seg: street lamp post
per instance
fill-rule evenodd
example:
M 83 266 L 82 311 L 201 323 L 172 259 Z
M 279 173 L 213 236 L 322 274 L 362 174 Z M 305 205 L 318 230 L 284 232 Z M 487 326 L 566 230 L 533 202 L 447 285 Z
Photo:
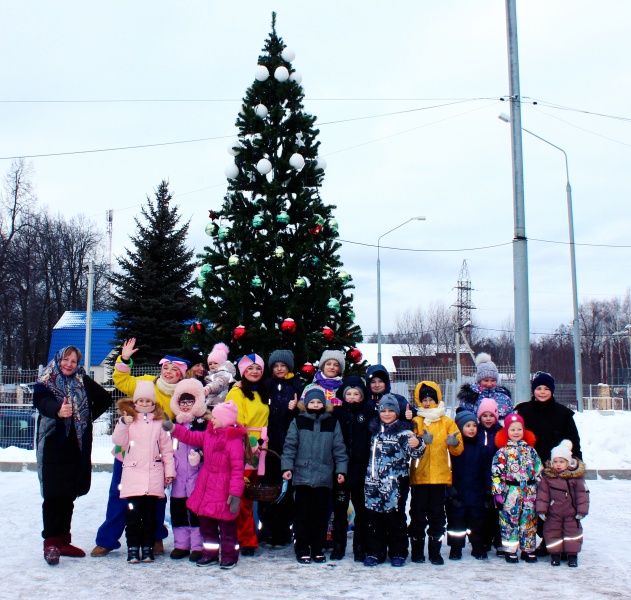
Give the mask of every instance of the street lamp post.
M 381 350 L 382 340 L 381 317 L 381 295 L 380 272 L 380 241 L 382 238 L 403 226 L 412 221 L 425 221 L 425 216 L 417 216 L 409 219 L 392 229 L 379 236 L 377 244 L 378 251 L 377 264 L 377 298 L 378 320 L 378 363 L 382 365 L 382 355 Z
M 570 249 L 572 289 L 573 307 L 573 332 L 575 379 L 577 408 L 579 412 L 583 412 L 581 352 L 581 341 L 578 302 L 575 245 L 574 234 L 573 213 L 572 194 L 569 176 L 569 169 L 567 153 L 561 148 L 529 130 L 522 127 L 521 129 L 529 134 L 563 153 L 565 161 L 566 175 L 566 191 Z M 510 118 L 503 113 L 498 116 L 503 122 L 510 122 Z

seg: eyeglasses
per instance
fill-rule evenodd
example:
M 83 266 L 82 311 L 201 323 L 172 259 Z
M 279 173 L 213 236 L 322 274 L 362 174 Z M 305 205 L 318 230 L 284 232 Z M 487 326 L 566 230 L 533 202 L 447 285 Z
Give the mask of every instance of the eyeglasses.
M 182 399 L 178 401 L 178 404 L 181 406 L 191 406 L 195 404 L 195 400 L 183 399 Z

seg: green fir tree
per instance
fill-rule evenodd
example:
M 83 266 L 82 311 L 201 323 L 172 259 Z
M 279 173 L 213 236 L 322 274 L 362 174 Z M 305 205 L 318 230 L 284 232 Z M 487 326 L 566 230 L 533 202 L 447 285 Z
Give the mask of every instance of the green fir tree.
M 145 223 L 136 218 L 137 233 L 131 237 L 134 249 L 127 248 L 124 256 L 117 258 L 120 271 L 111 275 L 111 280 L 115 287 L 113 295 L 113 308 L 118 314 L 113 323 L 116 329 L 116 345 L 120 345 L 123 340 L 133 337 L 137 339 L 136 346 L 141 350 L 132 357 L 136 363 L 155 363 L 166 354 L 176 355 L 182 346 L 182 338 L 187 322 L 195 318 L 196 305 L 193 297 L 194 283 L 193 274 L 196 267 L 193 257 L 194 252 L 185 245 L 189 223 L 179 226 L 180 217 L 177 206 L 171 206 L 172 196 L 168 189 L 168 182 L 162 181 L 156 190 L 154 202 L 147 196 L 147 204 L 140 209 Z
M 333 215 L 334 206 L 322 202 L 321 190 L 326 162 L 318 158 L 316 117 L 304 112 L 301 78 L 292 66 L 293 54 L 277 34 L 273 14 L 272 29 L 259 59 L 254 83 L 248 88 L 236 123 L 240 136 L 228 147 L 235 160 L 226 170 L 229 183 L 221 210 L 211 212 L 206 232 L 213 240 L 200 257 L 202 266 L 197 282 L 201 290 L 200 331 L 192 336 L 192 342 L 206 348 L 220 340 L 230 345 L 232 359 L 252 351 L 266 357 L 275 349 L 293 349 L 297 371 L 305 361 L 316 362 L 325 348 L 351 350 L 362 338 L 360 327 L 354 324 L 352 278 L 344 271 L 339 257 L 338 224 Z M 286 319 L 294 319 L 295 333 L 288 332 Z

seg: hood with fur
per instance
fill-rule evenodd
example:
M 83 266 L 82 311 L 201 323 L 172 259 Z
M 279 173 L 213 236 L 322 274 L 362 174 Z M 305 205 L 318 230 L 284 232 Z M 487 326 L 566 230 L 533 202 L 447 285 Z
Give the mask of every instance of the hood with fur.
M 117 406 L 120 415 L 123 416 L 124 411 L 128 416 L 132 416 L 135 420 L 139 413 L 136 410 L 134 404 L 133 399 L 129 398 L 125 398 L 118 401 Z M 163 420 L 165 416 L 164 412 L 160 405 L 156 403 L 155 408 L 152 414 L 154 415 L 153 419 L 159 420 Z
M 175 389 L 170 401 L 170 406 L 175 416 L 178 423 L 191 422 L 194 418 L 204 416 L 207 410 L 204 389 L 202 384 L 199 380 L 192 378 L 180 380 L 176 385 Z M 185 393 L 193 395 L 195 399 L 195 403 L 190 412 L 183 412 L 180 408 L 178 403 L 181 395 Z
M 509 441 L 507 429 L 505 427 L 498 431 L 495 437 L 495 443 L 498 448 L 501 448 L 507 445 L 508 441 Z M 524 428 L 524 435 L 522 439 L 528 445 L 534 448 L 536 441 L 536 436 L 530 431 Z
M 557 472 L 552 468 L 551 461 L 547 461 L 543 473 L 546 477 L 562 479 L 571 479 L 584 477 L 586 469 L 585 463 L 582 460 L 574 458 L 577 462 L 577 465 L 575 469 L 569 468 L 561 472 Z

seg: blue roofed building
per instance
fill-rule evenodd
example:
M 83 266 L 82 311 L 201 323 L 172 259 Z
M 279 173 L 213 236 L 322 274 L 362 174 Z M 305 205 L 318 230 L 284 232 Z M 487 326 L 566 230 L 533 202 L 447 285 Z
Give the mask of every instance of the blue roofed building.
M 117 314 L 113 311 L 94 311 L 92 317 L 91 366 L 85 371 L 93 371 L 96 382 L 104 382 L 108 376 L 105 362 L 107 358 L 114 350 L 113 344 L 115 337 L 115 329 L 111 324 Z M 69 345 L 75 346 L 85 353 L 86 311 L 66 311 L 61 317 L 54 327 L 47 361 L 51 360 L 59 349 Z M 84 364 L 83 357 L 80 364 Z

